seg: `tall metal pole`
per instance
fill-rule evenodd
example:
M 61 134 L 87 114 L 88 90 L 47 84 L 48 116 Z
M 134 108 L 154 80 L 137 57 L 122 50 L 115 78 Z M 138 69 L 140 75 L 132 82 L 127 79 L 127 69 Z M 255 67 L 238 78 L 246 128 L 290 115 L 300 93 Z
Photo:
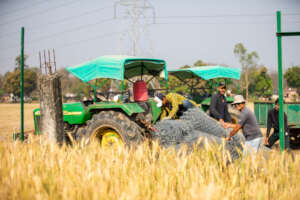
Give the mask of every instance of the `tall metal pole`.
M 285 141 L 284 132 L 284 124 L 283 97 L 283 83 L 282 76 L 283 78 L 282 67 L 282 38 L 279 34 L 277 37 L 278 51 L 278 78 L 279 84 L 278 82 L 279 92 L 279 128 L 280 146 L 280 151 L 282 152 L 285 148 L 285 144 L 284 139 Z M 279 11 L 277 11 L 277 33 L 280 33 L 281 31 L 281 12 Z
M 21 80 L 20 84 L 21 88 L 21 92 L 20 96 L 21 100 L 21 141 L 24 141 L 24 104 L 23 97 L 24 81 L 24 27 L 22 27 L 21 30 L 21 53 L 20 57 L 21 65 L 21 73 L 20 71 Z

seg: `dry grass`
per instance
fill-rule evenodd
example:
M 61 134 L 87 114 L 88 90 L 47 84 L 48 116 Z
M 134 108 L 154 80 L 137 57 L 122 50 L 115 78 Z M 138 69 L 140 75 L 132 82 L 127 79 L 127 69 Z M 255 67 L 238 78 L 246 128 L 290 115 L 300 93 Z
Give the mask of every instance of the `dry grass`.
M 135 151 L 117 150 L 113 151 L 100 148 L 98 144 L 93 144 L 87 147 L 76 145 L 72 147 L 59 147 L 55 145 L 40 144 L 40 137 L 30 138 L 29 143 L 11 142 L 0 142 L 0 199 L 299 199 L 300 193 L 300 155 L 291 156 L 284 153 L 280 155 L 277 151 L 269 153 L 269 159 L 265 160 L 261 155 L 257 155 L 257 160 L 253 162 L 251 158 L 245 157 L 229 165 L 222 161 L 224 154 L 216 147 L 207 149 L 183 156 L 171 149 L 166 150 L 154 145 L 151 149 L 145 144 L 138 147 Z M 19 114 L 16 105 L 7 105 L 0 104 L 1 110 L 1 117 L 0 130 L 1 136 L 11 134 L 13 127 L 19 125 L 18 118 Z M 32 110 L 39 105 L 25 105 L 25 122 L 29 130 L 33 127 Z
M 17 143 L 0 143 L 0 193 L 1 199 L 299 199 L 300 193 L 300 187 L 299 183 L 300 177 L 300 157 L 296 156 L 294 162 L 290 155 L 284 154 L 280 156 L 276 153 L 271 153 L 268 160 L 264 160 L 261 156 L 257 156 L 257 161 L 253 162 L 251 158 L 245 157 L 230 165 L 226 165 L 221 159 L 223 155 L 217 148 L 204 150 L 185 156 L 181 156 L 172 149 L 164 150 L 156 146 L 151 149 L 145 144 L 138 147 L 137 151 L 114 151 L 101 149 L 96 143 L 84 148 L 79 146 L 71 147 L 60 147 L 48 145 L 42 145 L 37 142 L 29 142 L 29 144 Z M 215 161 L 217 155 L 219 162 Z

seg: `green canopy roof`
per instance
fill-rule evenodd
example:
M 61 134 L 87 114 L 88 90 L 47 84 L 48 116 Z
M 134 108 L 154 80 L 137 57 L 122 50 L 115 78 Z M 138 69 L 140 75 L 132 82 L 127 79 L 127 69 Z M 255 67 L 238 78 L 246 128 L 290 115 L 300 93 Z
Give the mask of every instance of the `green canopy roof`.
M 205 80 L 213 79 L 218 78 L 228 78 L 240 80 L 240 69 L 238 68 L 232 68 L 221 66 L 203 66 L 201 67 L 196 67 L 173 70 L 168 71 L 169 75 L 173 75 L 182 80 L 193 78 L 197 76 Z
M 159 76 L 162 71 L 165 70 L 165 76 L 167 80 L 167 74 L 165 61 L 158 59 L 140 58 L 129 56 L 102 56 L 95 59 L 89 61 L 82 64 L 66 68 L 67 70 L 78 78 L 85 82 L 98 78 L 110 78 L 120 80 L 128 79 L 142 74 L 145 75 Z

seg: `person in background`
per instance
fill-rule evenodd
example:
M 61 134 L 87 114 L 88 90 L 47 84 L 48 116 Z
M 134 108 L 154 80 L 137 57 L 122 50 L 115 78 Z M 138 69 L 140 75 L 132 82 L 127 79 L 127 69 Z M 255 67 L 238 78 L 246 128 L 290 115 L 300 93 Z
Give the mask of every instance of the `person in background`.
M 218 88 L 218 92 L 214 95 L 213 95 L 211 99 L 209 111 L 210 111 L 210 116 L 214 118 L 220 122 L 222 124 L 225 122 L 232 122 L 232 119 L 228 111 L 227 103 L 225 95 L 226 90 L 226 86 L 224 82 L 220 82 Z
M 233 128 L 233 129 L 226 139 L 227 141 L 232 139 L 231 138 L 241 129 L 243 130 L 242 131 L 246 141 L 245 140 L 244 154 L 248 153 L 257 153 L 259 149 L 261 146 L 263 137 L 254 114 L 252 111 L 245 106 L 245 101 L 242 95 L 236 95 L 234 98 L 234 102 L 231 104 L 234 105 L 236 109 L 240 111 L 240 114 L 239 119 L 237 124 L 225 123 L 223 125 L 224 128 Z
M 265 141 L 265 146 L 269 147 L 267 148 L 272 148 L 272 147 L 277 140 L 279 140 L 279 99 L 277 98 L 275 102 L 275 107 L 269 110 L 268 112 L 267 125 L 267 129 Z M 289 130 L 287 120 L 287 116 L 284 112 L 284 124 L 285 142 L 285 147 L 288 148 L 289 148 Z M 273 133 L 270 137 L 270 132 L 273 127 Z
M 176 93 L 170 93 L 166 95 L 160 93 L 156 95 L 157 96 L 153 99 L 157 102 L 157 106 L 160 107 L 162 107 L 162 112 L 160 118 L 161 120 L 170 119 L 174 119 L 177 117 L 181 116 L 183 112 L 191 108 L 193 108 L 197 106 L 197 104 L 193 101 L 189 100 L 183 96 Z

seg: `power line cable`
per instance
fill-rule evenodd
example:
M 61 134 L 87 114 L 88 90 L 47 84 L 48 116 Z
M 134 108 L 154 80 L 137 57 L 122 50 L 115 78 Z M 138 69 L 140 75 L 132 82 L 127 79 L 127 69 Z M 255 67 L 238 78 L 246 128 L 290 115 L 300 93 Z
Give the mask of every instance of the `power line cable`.
M 87 42 L 93 40 L 105 38 L 119 34 L 120 34 L 125 31 L 127 30 L 122 30 L 124 31 L 112 32 L 104 34 L 100 34 L 89 38 L 73 42 L 65 43 L 61 45 L 54 47 L 56 48 L 60 47 L 60 49 L 66 48 L 69 47 L 80 44 L 80 43 Z M 13 55 L 15 56 L 10 56 L 8 60 L 13 59 L 18 55 Z M 8 58 L 7 56 L 6 58 Z M 3 60 L 2 58 L 1 60 Z
M 39 1 L 34 4 L 26 4 L 28 5 L 17 9 L 14 9 L 7 12 L 1 13 L 0 16 L 3 16 L 12 14 L 18 11 L 18 12 L 23 11 L 24 11 L 24 9 L 35 7 L 37 5 L 43 4 L 47 2 L 47 1 L 42 0 L 40 1 Z
M 230 17 L 261 17 L 263 16 L 268 17 L 272 17 L 275 15 L 273 14 L 230 14 L 226 15 L 207 15 L 189 16 L 167 16 L 155 17 L 158 18 L 162 19 L 177 18 L 211 18 Z M 108 8 L 112 8 L 112 6 L 109 7 L 99 8 L 89 11 L 85 12 L 78 16 L 78 15 L 72 17 L 68 17 L 48 23 L 48 24 L 52 24 L 61 23 L 66 21 L 71 20 L 77 17 L 80 17 L 86 15 L 93 14 L 91 13 L 97 11 L 102 10 Z M 0 36 L 0 38 L 7 37 L 5 36 L 10 36 L 13 34 L 20 33 L 16 31 L 16 32 L 7 33 L 7 34 Z M 284 15 L 300 15 L 300 13 L 287 13 Z M 32 26 L 34 27 L 38 26 L 36 25 Z
M 38 12 L 23 16 L 6 22 L 0 24 L 0 26 L 8 24 L 22 20 L 26 18 L 41 14 L 43 14 L 53 10 L 56 9 L 63 7 L 68 6 L 71 4 L 77 3 L 81 0 L 70 0 L 72 1 L 64 2 L 64 3 L 59 5 L 59 6 L 54 7 L 45 9 L 46 10 L 42 10 Z
M 112 18 L 108 18 L 110 19 L 104 19 L 106 20 L 99 21 L 95 23 L 92 23 L 79 26 L 69 29 L 63 31 L 48 35 L 41 37 L 27 42 L 31 44 L 32 43 L 40 42 L 42 40 L 47 39 L 69 32 L 85 29 L 95 25 L 111 21 L 115 20 Z M 5 50 L 13 48 L 17 48 L 19 46 L 12 46 L 8 47 L 5 47 Z M 0 52 L 2 52 L 1 50 Z
M 273 16 L 275 15 L 263 14 L 256 15 L 246 14 L 248 15 L 242 14 L 244 15 L 240 14 L 228 14 L 226 15 L 201 15 L 185 16 L 158 16 L 155 18 L 161 19 L 178 18 L 218 18 L 223 17 L 221 18 L 230 17 L 260 17 L 267 16 L 265 17 Z
M 261 14 L 230 14 L 212 15 L 200 15 L 182 16 L 157 16 L 156 18 L 160 19 L 167 18 L 218 18 L 223 17 L 221 18 L 230 17 L 273 17 L 276 15 L 274 14 L 265 14 L 259 13 Z M 287 14 L 283 14 L 287 16 L 296 15 L 300 15 L 300 13 L 285 13 Z
M 204 24 L 234 24 L 251 25 L 268 24 L 274 24 L 274 22 L 263 22 L 259 21 L 261 22 L 156 22 L 155 24 L 151 23 L 147 24 L 150 25 L 187 25 Z M 294 24 L 300 23 L 300 21 L 288 21 L 287 23 L 291 24 L 296 23 Z
M 31 41 L 29 42 L 32 43 L 38 42 L 44 39 L 48 39 L 55 36 L 67 33 L 68 32 L 69 32 L 85 29 L 95 25 L 100 24 L 111 21 L 115 20 L 112 18 L 108 18 L 110 19 L 105 19 L 101 21 L 95 22 L 97 23 L 92 23 L 83 25 L 69 29 L 56 33 L 49 35 L 38 38 Z
M 272 24 L 272 22 L 255 22 L 251 23 L 247 22 L 248 23 L 236 22 L 160 22 L 153 24 L 148 24 L 151 25 L 189 25 L 206 24 L 208 25 L 213 24 L 211 25 L 216 24 L 236 24 L 247 25 L 251 25 L 268 24 Z
M 94 12 L 103 10 L 108 8 L 112 8 L 112 6 L 108 6 L 110 7 L 105 7 L 99 8 L 92 10 L 87 11 L 82 13 L 78 15 L 66 17 L 61 19 L 46 23 L 48 24 L 46 25 L 52 25 L 62 23 L 68 21 L 73 20 L 80 17 L 87 15 L 93 14 Z M 19 31 L 14 31 L 16 32 L 11 32 L 0 36 L 0 38 L 5 38 L 3 37 L 11 36 L 11 35 L 19 33 Z M 31 30 L 33 30 L 37 28 L 35 27 L 40 27 L 44 25 L 44 23 L 42 24 L 30 26 L 27 26 L 26 29 L 31 28 Z
M 125 31 L 119 31 L 117 32 L 113 32 L 105 34 L 97 35 L 90 38 L 81 40 L 74 42 L 72 42 L 61 45 L 62 48 L 73 46 L 79 44 L 83 42 L 87 42 L 91 40 L 100 39 L 108 37 L 115 35 L 120 34 Z
M 285 16 L 289 16 L 300 15 L 300 13 L 284 13 L 281 15 Z

